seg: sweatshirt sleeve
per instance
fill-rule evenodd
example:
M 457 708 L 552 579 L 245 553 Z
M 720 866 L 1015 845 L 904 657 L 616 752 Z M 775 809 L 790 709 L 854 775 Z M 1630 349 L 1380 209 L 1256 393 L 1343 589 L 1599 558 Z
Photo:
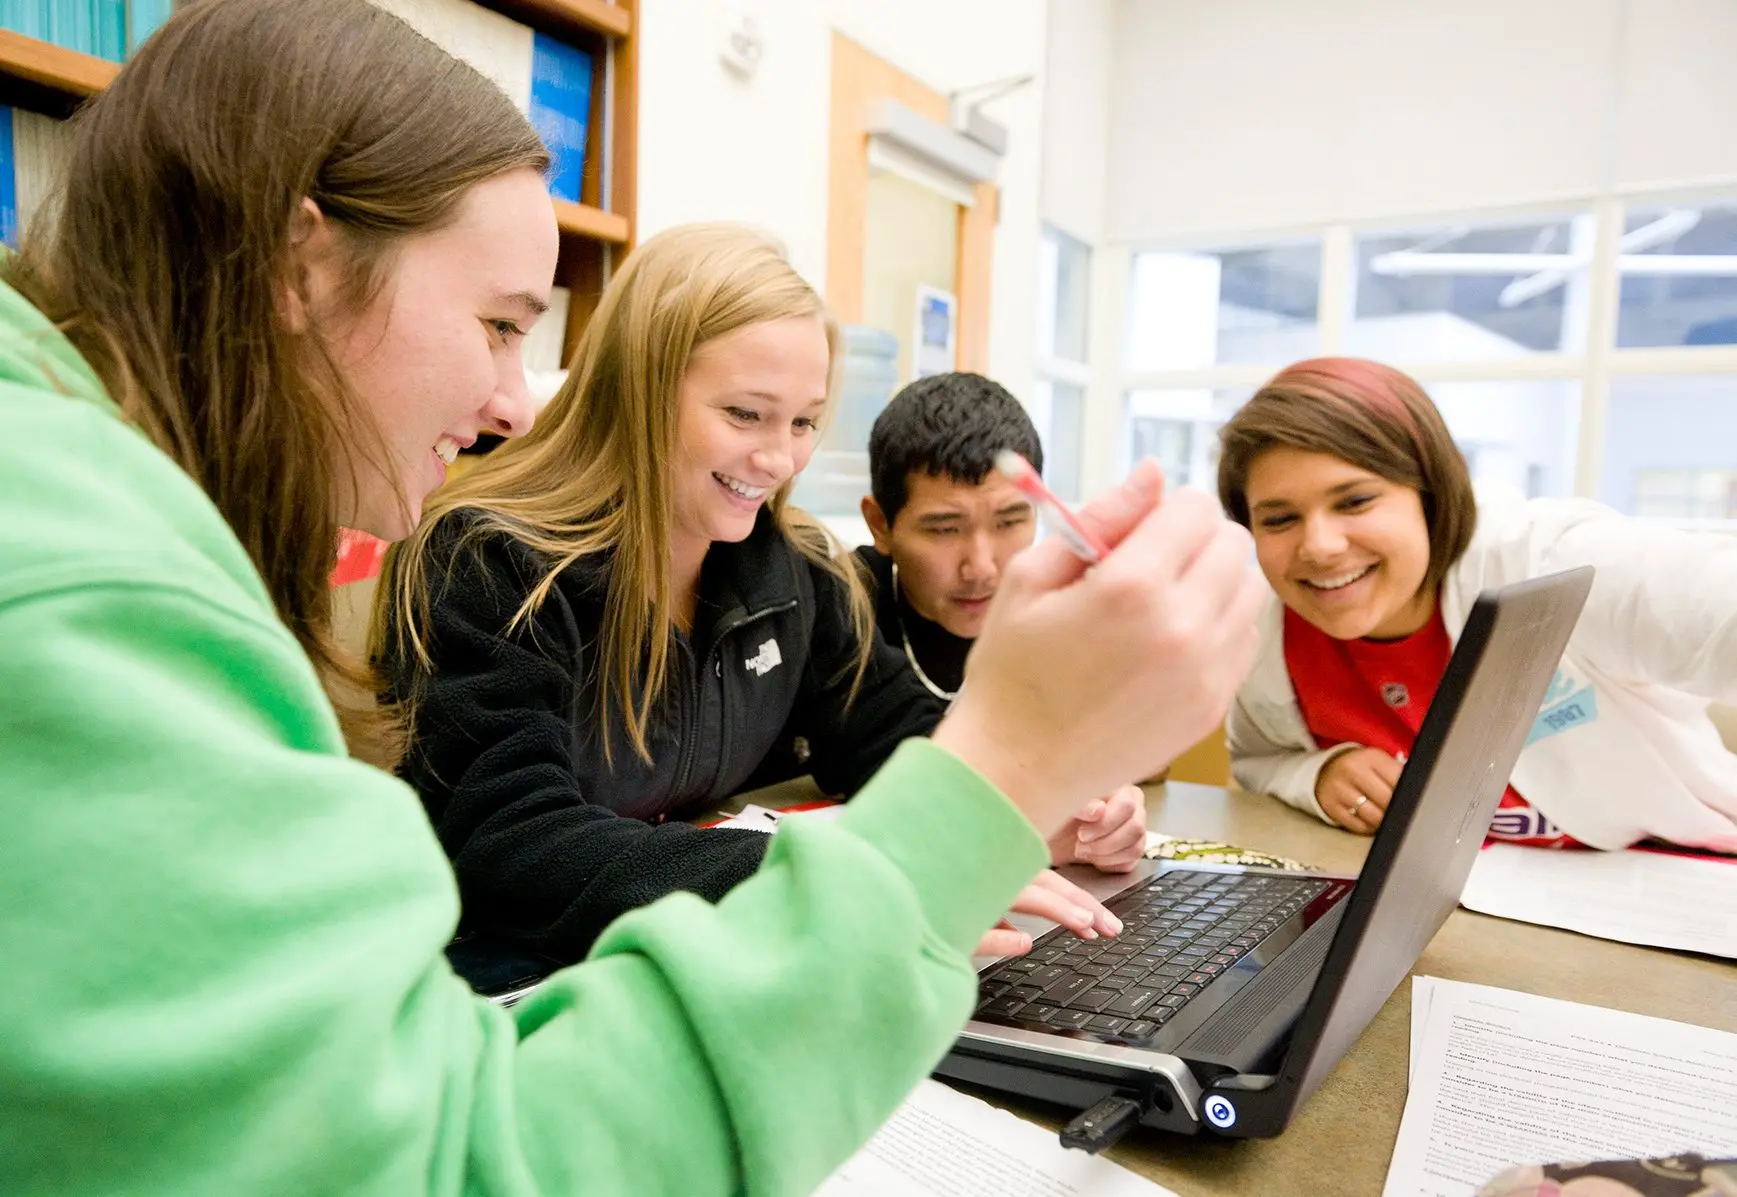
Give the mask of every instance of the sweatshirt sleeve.
M 418 792 L 455 869 L 470 925 L 567 963 L 580 959 L 606 925 L 620 914 L 680 890 L 715 900 L 758 868 L 765 851 L 765 836 L 752 831 L 704 830 L 680 823 L 653 825 L 587 801 L 575 759 L 580 679 L 586 649 L 561 591 L 554 590 L 527 628 L 506 631 L 535 580 L 536 565 L 504 537 L 482 537 L 431 558 L 430 650 L 435 668 L 417 684 L 412 745 L 403 772 Z
M 850 795 L 856 792 L 906 738 L 929 735 L 945 713 L 945 706 L 922 686 L 904 658 L 870 626 L 871 649 L 868 663 L 854 694 L 859 643 L 849 615 L 848 597 L 842 582 L 823 568 L 807 565 L 813 580 L 816 608 L 810 656 L 796 718 L 811 746 L 810 767 L 818 786 L 826 793 Z
M 14 1096 L 0 1125 L 0 1190 L 16 1197 L 428 1193 L 441 1195 L 806 1193 L 863 1141 L 936 1061 L 969 1011 L 975 986 L 966 952 L 1043 862 L 1043 845 L 1024 819 L 980 777 L 930 743 L 907 747 L 835 825 L 788 827 L 758 874 L 717 905 L 678 895 L 619 921 L 587 963 L 559 974 L 513 1013 L 484 1004 L 448 971 L 441 952 L 458 910 L 450 875 L 414 798 L 397 780 L 334 752 L 336 726 L 305 660 L 283 628 L 171 586 L 84 586 L 0 605 L 1 781 L 9 834 L 0 838 L 0 1091 Z
M 1315 784 L 1331 759 L 1362 746 L 1358 744 L 1335 744 L 1330 749 L 1282 739 L 1262 726 L 1245 699 L 1250 684 L 1245 682 L 1225 721 L 1225 744 L 1230 750 L 1230 771 L 1237 784 L 1252 794 L 1268 794 L 1327 823 L 1333 822 L 1315 798 Z
M 1540 574 L 1586 564 L 1595 567 L 1594 583 L 1576 629 L 1575 645 L 1614 677 L 1675 688 L 1714 701 L 1737 704 L 1737 537 L 1728 533 L 1692 532 L 1626 517 L 1590 501 L 1540 501 L 1538 507 L 1561 519 L 1552 532 L 1539 538 Z M 1554 521 L 1539 521 L 1542 528 L 1551 529 Z

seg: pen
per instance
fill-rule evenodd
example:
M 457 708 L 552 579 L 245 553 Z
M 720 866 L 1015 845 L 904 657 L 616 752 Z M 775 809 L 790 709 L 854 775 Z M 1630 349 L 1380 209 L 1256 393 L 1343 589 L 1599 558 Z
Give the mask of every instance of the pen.
M 1005 448 L 997 453 L 994 460 L 998 470 L 1012 481 L 1014 485 L 1048 516 L 1052 527 L 1065 544 L 1078 556 L 1089 563 L 1096 563 L 1108 554 L 1109 548 L 1077 518 L 1071 510 L 1049 489 L 1035 469 L 1022 455 Z

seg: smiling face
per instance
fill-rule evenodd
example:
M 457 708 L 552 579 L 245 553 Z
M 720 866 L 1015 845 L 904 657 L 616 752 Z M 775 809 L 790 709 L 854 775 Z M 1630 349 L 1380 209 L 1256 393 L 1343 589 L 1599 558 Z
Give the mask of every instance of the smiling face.
M 826 408 L 830 367 L 830 350 L 822 317 L 811 315 L 751 324 L 704 343 L 694 352 L 679 386 L 677 444 L 671 477 L 673 550 L 678 560 L 697 562 L 711 542 L 741 542 L 749 535 L 766 500 L 807 465 L 815 449 L 817 425 Z
M 416 526 L 425 497 L 442 483 L 452 459 L 482 432 L 520 436 L 531 427 L 532 413 L 521 357 L 523 337 L 548 304 L 558 248 L 558 232 L 544 181 L 534 170 L 516 170 L 478 184 L 462 199 L 455 219 L 435 232 L 409 237 L 395 249 L 385 284 L 361 314 L 336 320 L 330 347 L 348 381 L 374 414 L 390 459 L 384 466 L 360 461 L 355 493 L 343 496 L 342 522 L 388 540 L 401 539 Z M 308 275 L 316 309 L 341 291 L 334 257 L 317 253 Z
M 1332 455 L 1282 447 L 1261 452 L 1249 468 L 1246 492 L 1258 560 L 1267 580 L 1287 607 L 1335 639 L 1396 639 L 1421 629 L 1434 613 L 1436 596 L 1422 588 L 1429 567 L 1429 532 L 1418 490 L 1382 478 Z
M 904 599 L 916 613 L 962 638 L 973 639 L 979 634 L 1008 561 L 1035 540 L 1036 520 L 1030 501 L 1002 474 L 992 471 L 977 485 L 914 470 L 906 480 L 906 502 L 890 525 L 873 498 L 864 499 L 863 510 L 878 550 L 891 557 L 899 569 L 899 585 Z

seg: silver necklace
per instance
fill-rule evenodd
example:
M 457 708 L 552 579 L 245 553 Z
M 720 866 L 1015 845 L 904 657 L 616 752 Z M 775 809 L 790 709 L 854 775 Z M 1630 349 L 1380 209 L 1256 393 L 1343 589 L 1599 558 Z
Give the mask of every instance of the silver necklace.
M 898 574 L 898 567 L 895 560 L 892 564 L 891 571 L 895 616 L 898 623 L 904 654 L 921 684 L 934 696 L 946 703 L 953 702 L 959 691 L 947 691 L 935 683 L 922 669 L 913 650 L 902 614 L 902 602 Z

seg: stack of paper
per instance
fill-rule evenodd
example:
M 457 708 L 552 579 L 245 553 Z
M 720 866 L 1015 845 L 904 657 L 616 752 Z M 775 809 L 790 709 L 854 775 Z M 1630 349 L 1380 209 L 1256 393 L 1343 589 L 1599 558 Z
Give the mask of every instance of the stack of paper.
M 1711 1157 L 1737 1155 L 1737 1034 L 1483 986 L 1419 977 L 1413 983 L 1411 1087 L 1382 1197 L 1465 1197 L 1513 1164 L 1649 1158 L 1695 1150 Z
M 1468 909 L 1505 918 L 1563 928 L 1606 939 L 1737 958 L 1737 860 L 1642 850 L 1610 852 L 1548 851 L 1496 843 L 1481 851 L 1460 899 Z
M 818 1190 L 814 1197 L 1174 1197 L 1173 1193 L 1102 1158 L 1062 1147 L 1055 1134 L 932 1080 L 925 1080 L 873 1139 Z
M 842 803 L 825 802 L 809 806 L 780 810 L 749 804 L 736 814 L 711 826 L 718 828 L 754 830 L 774 834 L 783 820 L 794 818 L 808 820 L 831 821 L 841 816 L 845 808 Z

